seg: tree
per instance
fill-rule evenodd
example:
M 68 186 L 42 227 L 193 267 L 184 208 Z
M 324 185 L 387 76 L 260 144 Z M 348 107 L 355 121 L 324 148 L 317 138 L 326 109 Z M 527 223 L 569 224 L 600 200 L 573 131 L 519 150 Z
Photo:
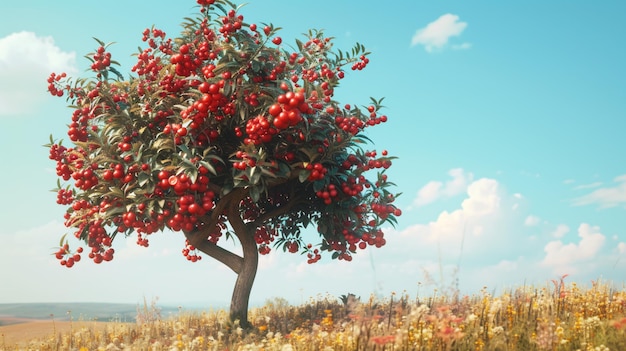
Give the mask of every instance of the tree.
M 341 105 L 332 98 L 347 68 L 358 71 L 368 65 L 367 51 L 358 43 L 349 53 L 332 49 L 332 40 L 321 31 L 310 31 L 305 41 L 297 40 L 294 49 L 284 46 L 275 26 L 246 24 L 235 5 L 226 0 L 197 0 L 201 11 L 197 17 L 185 19 L 180 37 L 172 39 L 156 27 L 143 31 L 144 50 L 140 48 L 130 79 L 124 79 L 104 42 L 98 40 L 96 52 L 87 55 L 95 77 L 72 80 L 63 73 L 49 76 L 49 93 L 67 97 L 73 111 L 67 134 L 73 145 L 68 147 L 50 137 L 50 158 L 57 162 L 57 173 L 67 186 L 58 181 L 58 204 L 68 205 L 64 224 L 75 231 L 71 234 L 88 245 L 88 257 L 97 263 L 114 259 L 113 239 L 121 235 L 127 237 L 135 233 L 138 244 L 147 247 L 150 234 L 167 229 L 185 234 L 184 256 L 193 263 L 201 259 L 201 252 L 223 263 L 237 274 L 230 310 L 230 318 L 247 325 L 248 302 L 258 265 L 258 254 L 268 254 L 273 246 L 289 252 L 306 254 L 309 263 L 317 262 L 325 251 L 335 259 L 350 261 L 357 250 L 386 244 L 381 226 L 395 223 L 401 211 L 392 204 L 397 196 L 391 193 L 385 170 L 391 166 L 393 157 L 363 148 L 370 141 L 362 131 L 387 120 L 380 112 L 381 100 L 372 99 L 370 106 Z M 68 268 L 81 260 L 82 246 L 72 250 L 65 235 L 55 256 Z M 225 236 L 239 241 L 243 252 L 242 256 L 220 246 Z M 306 227 L 315 227 L 321 239 L 314 247 L 304 236 Z M 376 171 L 373 181 L 366 178 L 367 171 Z

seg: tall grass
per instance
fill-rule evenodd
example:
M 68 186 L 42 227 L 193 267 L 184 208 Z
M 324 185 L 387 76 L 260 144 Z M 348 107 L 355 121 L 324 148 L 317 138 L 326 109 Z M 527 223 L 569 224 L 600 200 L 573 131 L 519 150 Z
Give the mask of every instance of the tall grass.
M 405 294 L 393 294 L 385 299 L 370 298 L 362 301 L 349 294 L 341 297 L 321 296 L 295 307 L 280 298 L 268 301 L 264 306 L 250 310 L 250 319 L 255 328 L 247 331 L 228 321 L 228 313 L 222 310 L 197 313 L 181 312 L 174 316 L 162 318 L 156 306 L 146 304 L 138 312 L 138 323 L 111 322 L 104 330 L 86 327 L 66 334 L 54 335 L 20 345 L 0 345 L 0 350 L 261 350 L 269 351 L 312 350 L 499 350 L 574 350 L 615 351 L 626 350 L 626 290 L 613 288 L 609 283 L 596 283 L 584 288 L 574 283 L 566 284 L 562 280 L 545 287 L 524 286 L 495 296 L 484 290 L 474 296 L 444 295 L 412 298 Z

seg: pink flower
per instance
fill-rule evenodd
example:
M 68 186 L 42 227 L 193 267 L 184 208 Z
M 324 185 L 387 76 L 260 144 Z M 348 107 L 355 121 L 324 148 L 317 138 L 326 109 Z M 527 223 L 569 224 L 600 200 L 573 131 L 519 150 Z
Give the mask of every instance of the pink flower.
M 395 342 L 395 335 L 387 335 L 383 336 L 375 336 L 371 338 L 371 341 L 376 344 L 379 345 L 384 345 L 386 344 Z

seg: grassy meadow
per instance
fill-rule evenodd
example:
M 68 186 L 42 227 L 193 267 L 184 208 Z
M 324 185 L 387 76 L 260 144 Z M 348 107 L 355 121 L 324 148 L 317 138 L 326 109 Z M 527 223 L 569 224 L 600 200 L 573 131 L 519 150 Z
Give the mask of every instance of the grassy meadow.
M 385 299 L 359 298 L 349 294 L 338 297 L 320 296 L 298 306 L 289 305 L 287 301 L 279 298 L 267 301 L 265 306 L 250 309 L 250 320 L 255 327 L 251 330 L 243 330 L 235 323 L 229 323 L 227 311 L 181 312 L 164 317 L 155 302 L 137 308 L 136 322 L 109 321 L 105 326 L 86 323 L 76 323 L 68 329 L 54 332 L 46 336 L 6 343 L 6 335 L 0 336 L 0 350 L 156 350 L 262 350 L 266 351 L 317 350 L 500 350 L 572 350 L 615 351 L 626 350 L 626 287 L 616 288 L 612 284 L 596 282 L 585 288 L 574 283 L 565 284 L 561 279 L 543 287 L 524 286 L 494 296 L 486 290 L 472 296 L 460 296 L 454 293 L 442 293 L 435 291 L 428 296 L 415 298 L 405 294 L 393 294 Z

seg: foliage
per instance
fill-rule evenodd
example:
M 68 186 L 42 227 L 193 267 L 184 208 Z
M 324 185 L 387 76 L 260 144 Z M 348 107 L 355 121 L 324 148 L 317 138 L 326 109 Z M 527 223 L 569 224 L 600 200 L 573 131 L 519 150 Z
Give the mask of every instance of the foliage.
M 183 311 L 177 316 L 136 324 L 112 323 L 105 332 L 83 328 L 64 335 L 52 335 L 48 338 L 20 345 L 4 345 L 0 350 L 18 350 L 28 346 L 32 349 L 47 350 L 68 349 L 68 344 L 79 350 L 329 350 L 473 350 L 557 350 L 616 351 L 626 349 L 626 291 L 614 289 L 607 283 L 595 283 L 589 288 L 582 288 L 575 284 L 568 284 L 556 289 L 526 286 L 495 296 L 483 291 L 477 295 L 454 298 L 443 296 L 410 299 L 407 295 L 380 300 L 374 298 L 359 304 L 355 310 L 348 309 L 339 299 L 321 296 L 299 306 L 289 306 L 281 299 L 267 302 L 265 306 L 251 310 L 251 319 L 254 325 L 253 332 L 245 334 L 236 323 L 229 322 L 226 311 L 194 313 Z
M 305 253 L 309 263 L 317 262 L 326 251 L 335 259 L 350 260 L 357 250 L 386 244 L 381 225 L 394 224 L 401 211 L 392 204 L 398 194 L 392 194 L 385 170 L 391 166 L 393 157 L 364 148 L 369 141 L 363 130 L 388 120 L 379 112 L 382 100 L 372 99 L 371 104 L 361 107 L 336 102 L 332 96 L 349 69 L 359 71 L 368 65 L 368 53 L 360 43 L 348 52 L 333 49 L 332 40 L 321 31 L 309 31 L 305 41 L 297 40 L 295 49 L 283 45 L 276 26 L 245 23 L 238 7 L 226 0 L 198 0 L 200 15 L 185 19 L 181 36 L 172 39 L 156 27 L 144 30 L 142 39 L 148 46 L 140 49 L 129 80 L 120 73 L 107 45 L 99 39 L 96 51 L 87 55 L 95 77 L 72 80 L 64 74 L 52 74 L 48 80 L 51 95 L 66 96 L 73 111 L 67 134 L 73 145 L 67 147 L 50 136 L 50 158 L 57 162 L 57 175 L 70 185 L 58 184 L 58 203 L 68 206 L 64 223 L 75 230 L 71 235 L 87 243 L 89 257 L 97 264 L 114 258 L 113 240 L 118 236 L 136 235 L 137 244 L 148 247 L 150 234 L 167 229 L 186 234 L 183 254 L 191 261 L 200 260 L 199 250 L 221 260 L 238 273 L 237 259 L 216 247 L 223 237 L 235 236 L 244 243 L 252 235 L 260 254 L 270 253 L 272 243 L 284 251 Z M 72 267 L 81 257 L 82 247 L 73 250 L 64 236 L 56 255 L 63 266 Z M 322 240 L 315 245 L 301 236 L 305 227 L 315 227 Z M 366 178 L 368 171 L 377 171 L 373 180 Z M 253 234 L 238 229 L 252 228 Z

